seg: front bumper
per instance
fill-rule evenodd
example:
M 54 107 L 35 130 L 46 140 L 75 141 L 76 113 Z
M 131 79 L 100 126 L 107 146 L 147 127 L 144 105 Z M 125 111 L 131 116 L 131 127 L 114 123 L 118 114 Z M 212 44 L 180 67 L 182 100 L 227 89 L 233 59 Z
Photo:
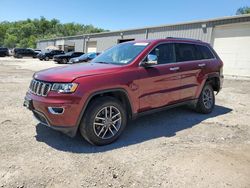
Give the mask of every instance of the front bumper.
M 31 93 L 27 92 L 25 98 L 24 104 L 28 109 L 32 111 L 35 118 L 42 124 L 52 128 L 53 129 L 60 131 L 72 137 L 76 134 L 78 126 L 78 116 L 79 118 L 81 112 L 81 108 L 79 108 L 80 99 L 71 96 L 53 97 L 48 97 L 50 96 L 44 97 L 35 95 Z M 53 113 L 50 108 L 59 108 L 64 109 L 59 113 Z
M 224 80 L 224 75 L 220 75 L 219 80 L 220 78 L 220 83 L 219 90 L 220 92 L 223 86 Z

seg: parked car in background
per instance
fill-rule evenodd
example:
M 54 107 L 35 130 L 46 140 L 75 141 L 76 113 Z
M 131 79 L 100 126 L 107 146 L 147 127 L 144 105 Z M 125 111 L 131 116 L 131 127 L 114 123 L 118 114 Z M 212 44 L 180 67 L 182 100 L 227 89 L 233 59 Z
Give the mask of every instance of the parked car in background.
M 14 57 L 17 58 L 29 57 L 36 58 L 38 53 L 33 50 L 28 48 L 29 49 L 25 48 L 15 48 L 14 51 Z
M 38 54 L 42 52 L 41 50 L 37 49 L 33 50 L 38 53 Z
M 101 53 L 92 52 L 91 53 L 87 53 L 80 56 L 79 57 L 71 58 L 68 63 L 72 64 L 75 63 L 88 62 L 90 61 L 99 55 Z
M 0 57 L 10 56 L 9 55 L 9 49 L 4 47 L 0 47 Z
M 70 52 L 60 55 L 55 55 L 53 58 L 54 61 L 58 63 L 62 63 L 64 64 L 68 63 L 71 58 L 79 57 L 80 56 L 84 54 L 83 52 Z
M 48 50 L 44 52 L 40 52 L 37 56 L 40 60 L 44 60 L 49 61 L 47 60 L 53 59 L 53 58 L 55 55 L 64 54 L 64 51 L 60 50 Z
M 168 39 L 147 40 L 127 42 L 119 44 L 105 51 L 89 63 L 79 64 L 72 66 L 59 67 L 41 71 L 34 74 L 30 87 L 26 95 L 24 105 L 33 112 L 34 116 L 43 124 L 72 136 L 79 130 L 83 137 L 92 144 L 99 145 L 109 144 L 117 139 L 123 131 L 129 118 L 133 119 L 137 117 L 161 110 L 183 105 L 190 105 L 198 112 L 205 114 L 211 113 L 215 106 L 215 96 L 214 92 L 220 92 L 223 82 L 223 62 L 209 44 L 198 40 L 174 38 L 166 38 Z

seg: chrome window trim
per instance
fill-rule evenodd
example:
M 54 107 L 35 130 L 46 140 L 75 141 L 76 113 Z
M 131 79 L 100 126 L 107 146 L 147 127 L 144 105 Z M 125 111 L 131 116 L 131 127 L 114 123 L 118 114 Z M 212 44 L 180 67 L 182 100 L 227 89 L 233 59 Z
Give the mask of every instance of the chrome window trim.
M 186 41 L 174 42 L 171 41 L 167 42 L 161 42 L 157 44 L 147 53 L 143 59 L 139 64 L 139 67 L 142 67 L 143 62 L 150 53 L 158 46 L 162 44 L 176 44 L 181 43 L 190 44 L 204 46 L 208 48 L 212 54 L 213 54 L 214 58 L 208 59 L 195 60 L 189 61 L 178 61 L 170 63 L 162 64 L 152 65 L 151 67 L 159 66 L 170 65 L 182 63 L 188 63 L 195 62 L 212 61 L 217 60 L 216 56 L 215 55 L 210 48 L 205 45 L 193 43 L 194 42 L 184 42 Z M 176 55 L 175 53 L 175 57 L 176 59 Z M 175 47 L 174 50 L 175 52 Z

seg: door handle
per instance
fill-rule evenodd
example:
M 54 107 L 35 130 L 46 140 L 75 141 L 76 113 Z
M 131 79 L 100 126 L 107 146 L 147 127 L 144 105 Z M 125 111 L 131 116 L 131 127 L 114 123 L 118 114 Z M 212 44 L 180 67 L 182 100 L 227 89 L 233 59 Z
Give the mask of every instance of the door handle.
M 197 65 L 200 67 L 205 67 L 207 65 L 204 63 L 200 64 Z
M 180 69 L 180 67 L 172 67 L 171 66 L 170 71 L 176 71 Z

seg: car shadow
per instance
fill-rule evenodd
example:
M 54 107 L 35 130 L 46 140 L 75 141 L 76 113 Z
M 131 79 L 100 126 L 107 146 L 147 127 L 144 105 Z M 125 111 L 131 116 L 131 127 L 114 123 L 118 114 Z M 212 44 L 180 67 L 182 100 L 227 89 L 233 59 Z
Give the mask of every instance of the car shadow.
M 170 137 L 175 136 L 177 132 L 195 126 L 201 122 L 205 120 L 223 115 L 228 113 L 232 111 L 232 109 L 225 107 L 216 105 L 212 113 L 210 114 L 200 114 L 193 111 L 187 108 L 177 108 L 141 117 L 133 121 L 129 122 L 123 133 L 118 140 L 113 143 L 109 145 L 103 146 L 93 146 L 89 144 L 83 139 L 79 132 L 73 139 L 61 133 L 43 125 L 39 123 L 36 127 L 37 134 L 35 137 L 38 142 L 43 142 L 55 149 L 62 151 L 76 153 L 90 153 L 103 152 L 128 146 L 144 142 L 153 139 L 161 137 Z

